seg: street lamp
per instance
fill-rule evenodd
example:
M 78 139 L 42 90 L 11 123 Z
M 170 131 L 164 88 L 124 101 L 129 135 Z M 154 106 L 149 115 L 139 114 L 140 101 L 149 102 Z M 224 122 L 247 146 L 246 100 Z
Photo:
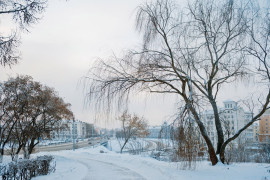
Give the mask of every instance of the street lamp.
M 75 151 L 75 119 L 73 119 L 73 126 L 72 124 L 73 128 L 73 151 Z
M 92 125 L 92 146 L 94 147 L 93 135 L 94 127 L 94 122 Z

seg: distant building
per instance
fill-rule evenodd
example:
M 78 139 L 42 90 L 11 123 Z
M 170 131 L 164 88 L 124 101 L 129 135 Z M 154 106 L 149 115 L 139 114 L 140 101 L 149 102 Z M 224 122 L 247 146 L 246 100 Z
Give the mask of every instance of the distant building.
M 73 120 L 64 120 L 57 124 L 58 128 L 50 133 L 50 138 L 54 139 L 63 140 L 72 139 L 73 137 L 73 125 L 74 127 L 74 136 L 76 139 L 79 138 L 87 138 L 92 137 L 92 133 L 94 137 L 95 135 L 96 137 L 97 132 L 95 127 L 91 124 L 77 120 L 76 119 L 73 123 Z
M 253 126 L 253 142 L 259 142 L 259 125 L 256 123 L 254 123 Z
M 149 129 L 149 134 L 148 138 L 159 138 L 160 137 L 161 127 L 162 126 L 152 126 L 154 127 L 149 127 L 148 131 Z
M 252 125 L 246 129 L 243 133 L 245 138 L 245 141 L 250 143 L 254 142 L 254 134 L 253 125 Z M 251 121 L 253 117 L 253 113 L 249 112 L 245 112 L 245 119 L 244 123 L 245 121 L 244 125 L 249 124 L 247 123 Z
M 225 138 L 226 139 L 232 136 L 233 135 L 248 122 L 252 119 L 252 113 L 248 112 L 245 112 L 242 107 L 238 106 L 238 103 L 234 101 L 230 100 L 228 101 L 224 101 L 224 107 L 218 109 L 220 118 L 222 123 L 223 123 L 223 130 Z M 216 144 L 217 142 L 217 137 L 215 124 L 215 120 L 213 111 L 206 111 L 201 114 L 201 117 L 206 127 L 209 136 L 213 143 Z M 238 140 L 243 142 L 252 142 L 253 140 L 253 129 L 254 128 L 250 127 L 244 131 L 241 135 Z
M 75 138 L 86 138 L 86 123 L 81 121 L 76 120 L 74 123 L 75 129 L 75 133 L 74 131 L 75 135 Z M 70 126 L 70 130 L 71 132 L 73 127 L 71 126 Z
M 259 122 L 259 142 L 270 142 L 270 111 L 269 109 L 261 116 L 261 120 Z
M 171 130 L 171 126 L 166 123 L 168 122 L 165 122 L 161 125 L 163 126 L 155 126 L 148 128 L 149 134 L 148 138 L 155 138 L 170 139 Z
M 57 128 L 55 128 L 55 130 L 50 132 L 50 138 L 53 139 L 64 140 L 73 138 L 72 137 L 72 132 L 70 130 L 70 125 L 69 120 L 63 120 L 58 123 L 60 124 L 56 124 Z
M 85 127 L 86 129 L 86 136 L 85 137 L 87 138 L 94 137 L 96 134 L 95 128 L 93 124 L 86 123 Z
M 164 122 L 162 126 L 161 127 L 160 138 L 165 139 L 170 139 L 171 135 L 171 126 L 166 123 L 168 122 Z

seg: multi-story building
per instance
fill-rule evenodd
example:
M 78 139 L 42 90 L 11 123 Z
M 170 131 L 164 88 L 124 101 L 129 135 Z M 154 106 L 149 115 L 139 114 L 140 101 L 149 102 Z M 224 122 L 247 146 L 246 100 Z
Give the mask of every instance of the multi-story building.
M 253 126 L 253 142 L 257 143 L 258 141 L 259 143 L 259 125 L 256 123 L 254 123 Z
M 161 127 L 162 126 L 152 126 L 154 127 L 149 127 L 148 131 L 149 129 L 149 134 L 148 138 L 159 138 L 160 137 Z
M 74 132 L 74 136 L 76 139 L 79 138 L 87 138 L 92 136 L 92 134 L 97 134 L 97 132 L 93 125 L 94 124 L 91 124 L 77 120 L 74 121 L 74 122 L 71 120 L 64 120 L 59 124 L 57 124 L 58 128 L 50 133 L 51 138 L 54 139 L 64 140 L 73 138 L 73 130 Z
M 252 119 L 252 113 L 249 112 L 245 112 L 243 108 L 239 106 L 237 102 L 230 100 L 228 101 L 224 101 L 224 107 L 218 109 L 220 118 L 222 123 L 223 123 L 223 130 L 225 138 L 226 139 L 232 136 L 233 135 L 248 122 Z M 206 126 L 207 131 L 210 138 L 215 145 L 217 142 L 217 137 L 215 123 L 214 115 L 213 111 L 206 111 L 201 114 L 203 121 L 203 122 Z M 246 129 L 238 139 L 238 142 L 243 141 L 241 142 L 253 141 L 253 129 L 254 128 L 250 127 Z
M 148 128 L 149 134 L 148 138 L 154 138 L 169 139 L 171 138 L 171 133 L 172 127 L 170 124 L 169 126 L 167 122 L 165 122 L 161 125 L 163 126 L 153 126 Z
M 261 120 L 259 122 L 259 141 L 262 142 L 270 142 L 270 111 L 269 109 L 261 116 Z
M 86 123 L 81 121 L 75 120 L 77 121 L 74 121 L 74 129 L 75 138 L 85 138 L 86 136 Z M 73 129 L 73 125 L 71 126 L 70 127 L 70 131 L 72 131 Z
M 254 142 L 254 134 L 253 125 L 252 125 L 249 127 L 243 132 L 245 139 L 246 142 L 250 143 Z M 253 117 L 253 113 L 249 112 L 245 112 L 245 119 L 244 123 L 245 121 L 244 125 L 249 124 L 247 123 L 251 121 Z
M 95 128 L 93 124 L 86 123 L 85 125 L 86 131 L 86 138 L 92 137 L 97 135 L 97 131 L 96 133 Z
M 64 140 L 73 138 L 72 137 L 72 131 L 70 131 L 70 121 L 68 120 L 63 120 L 58 123 L 60 124 L 54 125 L 58 127 L 55 127 L 55 130 L 50 132 L 50 138 L 53 139 Z

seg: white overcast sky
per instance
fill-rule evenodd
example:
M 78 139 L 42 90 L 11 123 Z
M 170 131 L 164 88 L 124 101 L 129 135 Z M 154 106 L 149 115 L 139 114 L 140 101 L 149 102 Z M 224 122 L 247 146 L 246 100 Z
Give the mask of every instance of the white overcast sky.
M 48 7 L 39 23 L 34 25 L 30 29 L 30 33 L 23 33 L 21 37 L 22 43 L 19 48 L 21 55 L 21 59 L 18 64 L 12 67 L 12 69 L 0 67 L 0 81 L 6 81 L 10 76 L 23 75 L 31 75 L 35 80 L 54 88 L 65 101 L 71 103 L 76 119 L 87 122 L 93 122 L 94 112 L 93 108 L 84 108 L 84 102 L 83 85 L 78 83 L 87 72 L 97 57 L 105 58 L 109 56 L 113 53 L 119 54 L 124 49 L 140 47 L 140 35 L 135 31 L 134 24 L 134 20 L 136 13 L 136 7 L 145 0 L 71 0 L 67 1 L 61 0 L 49 0 Z M 144 96 L 138 96 L 133 102 L 129 112 L 136 112 L 148 119 L 151 125 L 159 125 L 173 113 L 176 100 L 172 97 L 154 96 L 149 98 L 146 102 Z M 222 100 L 236 98 L 239 94 L 229 92 L 230 96 L 221 98 L 219 104 L 221 105 Z M 109 123 L 103 123 L 104 121 L 96 123 L 101 126 L 112 127 L 116 126 Z M 0 27 L 8 28 L 4 18 L 2 19 Z M 236 91 L 237 87 L 232 87 L 230 91 Z

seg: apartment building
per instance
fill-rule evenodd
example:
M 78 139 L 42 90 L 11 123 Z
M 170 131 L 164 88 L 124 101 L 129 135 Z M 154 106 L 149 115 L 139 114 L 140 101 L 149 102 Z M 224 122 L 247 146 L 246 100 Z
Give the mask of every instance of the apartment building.
M 259 124 L 255 123 L 253 125 L 253 142 L 257 143 L 258 141 L 259 143 Z
M 259 142 L 270 142 L 270 111 L 269 109 L 261 116 L 261 120 L 259 122 L 259 135 L 258 133 L 259 138 Z
M 77 120 L 76 119 L 73 123 L 73 120 L 62 120 L 58 126 L 57 124 L 58 128 L 50 133 L 51 138 L 54 139 L 64 140 L 73 138 L 73 129 L 74 131 L 74 136 L 76 139 L 79 138 L 86 138 L 91 137 L 92 134 L 97 134 L 97 130 L 94 128 L 93 124 L 91 124 Z
M 223 102 L 224 106 L 224 107 L 218 109 L 221 121 L 222 121 L 223 125 L 223 130 L 225 138 L 226 139 L 232 136 L 233 135 L 248 122 L 252 119 L 252 113 L 248 112 L 245 112 L 243 108 L 239 106 L 237 102 L 230 100 Z M 201 114 L 201 117 L 203 121 L 203 122 L 206 126 L 207 131 L 210 138 L 215 145 L 217 142 L 217 137 L 215 124 L 214 115 L 213 111 L 206 111 Z M 250 127 L 244 131 L 238 139 L 238 142 L 253 142 L 253 129 L 254 128 Z

